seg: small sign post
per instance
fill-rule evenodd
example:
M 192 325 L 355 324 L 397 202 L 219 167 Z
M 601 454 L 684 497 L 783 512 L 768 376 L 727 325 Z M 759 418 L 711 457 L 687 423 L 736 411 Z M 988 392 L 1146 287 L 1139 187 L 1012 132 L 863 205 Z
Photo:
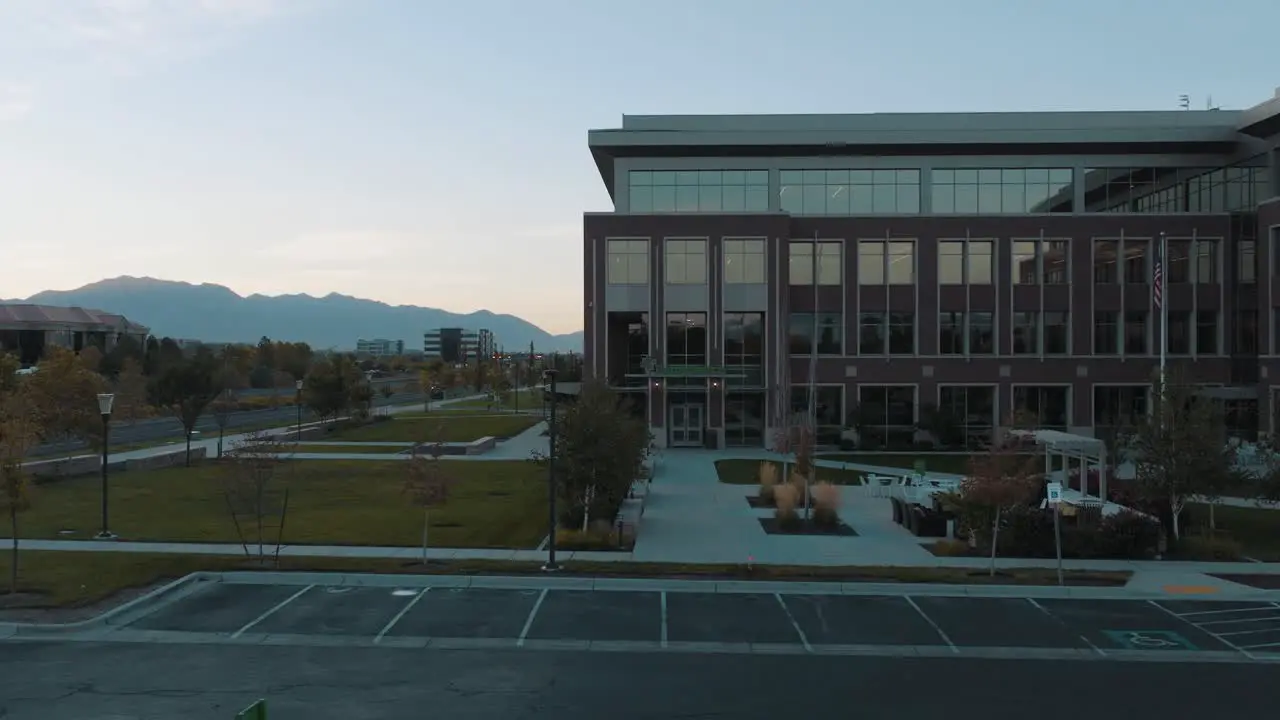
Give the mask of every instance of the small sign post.
M 1046 501 L 1053 513 L 1055 542 L 1055 550 L 1057 562 L 1057 576 L 1059 587 L 1064 585 L 1060 520 L 1060 507 L 1062 500 L 1062 484 L 1058 482 L 1048 482 L 1046 486 Z

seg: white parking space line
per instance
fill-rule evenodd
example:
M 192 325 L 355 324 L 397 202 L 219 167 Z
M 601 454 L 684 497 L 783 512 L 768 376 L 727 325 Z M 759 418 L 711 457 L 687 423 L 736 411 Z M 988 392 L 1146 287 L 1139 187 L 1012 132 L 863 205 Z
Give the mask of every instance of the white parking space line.
M 411 598 L 408 602 L 380 631 L 374 638 L 374 643 L 378 644 L 383 638 L 416 604 L 430 589 L 430 587 L 425 587 L 418 593 Z
M 530 612 L 519 636 L 517 642 L 517 647 L 523 647 L 536 615 L 549 590 L 544 587 L 541 591 L 533 607 Z
M 905 601 L 937 632 L 941 639 L 949 646 L 953 653 L 959 654 L 960 650 L 955 644 L 936 622 L 924 612 L 910 596 L 903 596 Z
M 1235 613 L 1265 611 L 1269 611 L 1273 609 L 1270 604 L 1262 604 L 1257 607 L 1224 609 L 1203 611 L 1198 611 L 1183 613 L 1174 613 L 1180 617 L 1191 620 L 1193 622 L 1201 622 L 1197 619 L 1202 616 L 1209 616 L 1230 614 Z M 1279 605 L 1276 609 L 1280 609 Z
M 1222 637 L 1249 635 L 1273 632 L 1277 631 L 1277 628 L 1262 628 L 1264 629 L 1244 630 L 1239 630 L 1235 631 L 1218 633 Z
M 1063 620 L 1052 614 L 1049 610 L 1032 598 L 1025 599 L 1035 608 L 1065 628 L 1069 631 L 1071 630 L 1070 626 Z M 1093 650 L 1099 655 L 1105 657 L 1106 653 L 1086 637 L 1082 634 L 1077 634 L 1080 640 Z
M 1212 625 L 1216 626 L 1221 625 L 1230 625 L 1254 622 L 1273 621 L 1280 619 L 1280 615 L 1266 617 L 1220 620 L 1209 621 L 1205 622 L 1197 622 L 1196 624 L 1202 627 Z
M 1242 648 L 1223 637 L 1197 624 L 1191 620 L 1181 616 L 1165 607 L 1153 600 L 1146 601 L 1152 606 L 1169 615 L 1205 633 L 1251 660 L 1257 661 L 1257 658 L 1247 650 Z
M 662 648 L 668 648 L 668 622 L 667 595 L 666 591 L 662 591 L 660 596 L 661 616 L 661 627 L 660 644 Z
M 797 622 L 788 607 L 780 593 L 774 593 L 774 595 L 798 636 L 806 652 L 812 653 L 813 649 L 806 635 Z
M 231 635 L 232 639 L 238 638 L 246 632 L 278 611 L 308 591 L 315 587 L 315 585 L 308 585 L 268 610 L 241 628 Z
M 1255 650 L 1268 650 L 1272 648 L 1280 648 L 1280 643 L 1270 643 L 1258 645 L 1250 646 L 1250 649 Z

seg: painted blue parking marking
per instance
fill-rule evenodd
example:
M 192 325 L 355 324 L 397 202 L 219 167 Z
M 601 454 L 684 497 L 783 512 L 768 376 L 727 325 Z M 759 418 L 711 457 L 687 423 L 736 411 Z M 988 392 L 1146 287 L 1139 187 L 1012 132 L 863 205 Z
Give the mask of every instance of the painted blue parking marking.
M 1127 649 L 1138 650 L 1200 650 L 1197 646 L 1179 633 L 1165 630 L 1106 630 L 1102 633 L 1117 644 Z

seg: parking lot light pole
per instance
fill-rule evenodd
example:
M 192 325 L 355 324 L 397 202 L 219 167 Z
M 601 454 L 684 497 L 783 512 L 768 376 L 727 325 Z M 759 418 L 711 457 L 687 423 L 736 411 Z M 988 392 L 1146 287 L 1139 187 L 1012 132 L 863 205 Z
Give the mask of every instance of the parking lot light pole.
M 105 540 L 116 539 L 116 534 L 109 532 L 109 493 L 108 474 L 109 440 L 110 419 L 112 412 L 115 394 L 105 393 L 96 395 L 102 421 L 101 491 L 101 529 L 94 539 Z
M 297 412 L 296 440 L 300 442 L 302 438 L 301 434 L 302 416 L 302 393 L 304 382 L 301 378 L 295 381 L 296 394 L 295 401 Z
M 560 569 L 556 560 L 557 504 L 557 487 L 555 471 L 556 447 L 556 405 L 557 395 L 556 376 L 557 372 L 554 368 L 544 372 L 551 393 L 548 429 L 549 450 L 548 455 L 548 526 L 549 530 L 548 539 L 548 559 L 542 569 L 547 572 L 554 572 Z

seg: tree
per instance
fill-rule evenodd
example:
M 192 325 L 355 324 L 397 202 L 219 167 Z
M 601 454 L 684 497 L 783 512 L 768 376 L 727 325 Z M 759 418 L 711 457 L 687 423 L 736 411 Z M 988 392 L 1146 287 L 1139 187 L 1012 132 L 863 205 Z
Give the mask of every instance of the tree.
M 653 442 L 647 424 L 623 405 L 617 394 L 601 381 L 593 380 L 584 384 L 576 401 L 565 408 L 553 429 L 556 452 L 554 481 L 563 504 L 559 524 L 577 527 L 588 512 L 586 504 L 590 497 L 590 517 L 612 517 L 628 494 L 635 480 L 641 476 L 643 463 Z M 534 453 L 534 461 L 545 464 L 549 459 L 544 453 Z
M 185 432 L 185 465 L 190 467 L 190 457 L 191 436 L 200 417 L 220 392 L 218 367 L 212 359 L 204 357 L 194 357 L 165 365 L 156 381 L 154 393 L 159 405 L 168 409 L 180 420 Z
M 387 405 L 387 412 L 389 415 L 390 409 L 390 401 L 396 392 L 396 388 L 390 383 L 383 383 L 380 388 L 380 393 Z
M 0 391 L 0 505 L 9 517 L 11 541 L 10 591 L 16 595 L 18 589 L 19 563 L 19 514 L 30 507 L 29 484 L 25 465 L 28 455 L 39 443 L 40 437 L 39 408 L 33 400 L 29 387 L 25 381 L 19 385 Z
M 101 371 L 101 367 L 104 359 L 104 355 L 100 349 L 95 345 L 89 345 L 81 349 L 78 356 L 80 363 L 85 369 L 91 372 L 97 373 Z
M 19 377 L 17 373 L 21 368 L 21 364 L 17 357 L 11 354 L 5 353 L 0 353 L 0 393 L 12 391 L 17 385 L 19 381 Z
M 143 373 L 142 365 L 134 358 L 126 358 L 123 363 L 112 384 L 112 391 L 116 394 L 112 416 L 126 423 L 151 416 L 151 407 L 148 401 L 148 382 Z
M 144 363 L 144 348 L 134 337 L 127 335 L 122 335 L 116 341 L 113 347 L 103 356 L 97 371 L 107 377 L 114 377 L 120 372 L 126 360 L 131 360 L 140 366 Z
M 153 336 L 149 336 L 146 341 L 142 358 L 144 374 L 150 377 L 154 376 L 159 372 L 160 362 L 160 343 L 158 339 Z
M 1182 372 L 1176 371 L 1167 376 L 1163 382 L 1157 377 L 1153 383 L 1150 411 L 1126 437 L 1134 456 L 1136 481 L 1142 494 L 1169 515 L 1160 519 L 1174 542 L 1182 538 L 1179 518 L 1189 497 L 1204 494 L 1214 494 L 1232 470 L 1232 453 L 1225 441 L 1225 425 L 1221 410 L 1212 399 L 1199 396 Z
M 185 357 L 181 347 L 174 339 L 167 337 L 163 337 L 159 343 L 157 372 L 161 373 L 169 366 L 181 364 Z
M 349 411 L 360 398 L 361 393 L 368 391 L 368 384 L 363 375 L 350 359 L 339 356 L 321 359 L 316 363 L 304 380 L 303 395 L 304 404 L 323 420 L 335 419 Z
M 1027 505 L 1034 497 L 1039 484 L 1043 482 L 1041 458 L 1032 452 L 1034 446 L 1017 436 L 1007 436 L 992 441 L 984 453 L 974 456 L 970 462 L 969 474 L 961 483 L 959 494 L 967 503 L 975 504 L 990 513 L 992 529 L 990 575 L 995 575 L 1000 524 L 1005 513 L 1016 507 Z
M 294 467 L 288 458 L 297 448 L 286 441 L 287 434 L 271 434 L 264 431 L 250 434 L 229 451 L 220 475 L 225 502 L 237 535 L 247 558 L 254 559 L 251 547 L 256 547 L 256 560 L 265 562 L 271 530 L 275 530 L 273 558 L 278 565 L 288 507 L 290 470 Z
M 418 453 L 423 446 L 415 444 L 408 462 L 404 492 L 415 506 L 422 508 L 423 512 L 422 541 L 422 565 L 428 564 L 429 514 L 431 508 L 445 504 L 453 478 L 445 471 L 445 465 L 441 459 L 444 454 L 445 444 L 439 439 L 425 446 L 426 457 Z M 443 423 L 437 430 L 437 439 L 443 436 Z
M 213 416 L 219 432 L 216 458 L 223 458 L 224 437 L 230 417 L 236 406 L 234 393 L 228 388 L 224 388 L 217 398 L 211 404 Z
M 101 377 L 85 368 L 73 352 L 65 348 L 56 347 L 50 349 L 45 358 L 39 365 L 39 371 L 25 378 L 23 385 L 30 394 L 29 401 L 37 410 L 41 417 L 41 440 L 45 442 L 61 441 L 77 439 L 92 443 L 101 438 L 101 420 L 96 396 L 105 389 L 105 383 Z

